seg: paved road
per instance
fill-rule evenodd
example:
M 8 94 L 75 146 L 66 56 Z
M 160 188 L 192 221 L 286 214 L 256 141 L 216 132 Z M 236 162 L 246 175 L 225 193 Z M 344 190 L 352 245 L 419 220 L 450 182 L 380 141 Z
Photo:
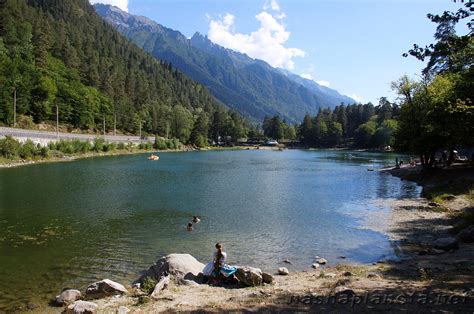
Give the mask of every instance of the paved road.
M 87 140 L 92 141 L 98 137 L 103 137 L 103 135 L 78 134 L 68 133 L 59 133 L 47 131 L 29 130 L 22 129 L 16 128 L 0 127 L 0 138 L 9 135 L 15 138 L 22 139 L 30 139 L 34 141 L 43 142 L 57 141 L 59 134 L 59 139 L 72 139 Z M 111 142 L 130 142 L 137 143 L 149 141 L 152 141 L 152 139 L 147 138 L 140 140 L 139 136 L 118 136 L 106 135 L 105 140 Z

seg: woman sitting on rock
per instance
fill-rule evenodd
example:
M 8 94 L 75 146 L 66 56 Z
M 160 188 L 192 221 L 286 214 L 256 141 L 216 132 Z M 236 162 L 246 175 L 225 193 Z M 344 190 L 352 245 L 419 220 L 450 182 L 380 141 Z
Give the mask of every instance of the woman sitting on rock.
M 206 264 L 203 270 L 204 275 L 219 279 L 219 277 L 229 278 L 233 278 L 233 276 L 236 272 L 238 268 L 226 264 L 227 255 L 226 252 L 223 252 L 223 246 L 219 243 L 215 244 L 216 250 L 214 254 L 213 261 Z

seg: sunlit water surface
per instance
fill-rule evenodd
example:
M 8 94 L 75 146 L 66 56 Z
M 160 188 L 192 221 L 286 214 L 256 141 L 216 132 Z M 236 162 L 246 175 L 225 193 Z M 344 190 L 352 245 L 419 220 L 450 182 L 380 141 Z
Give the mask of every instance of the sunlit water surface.
M 231 264 L 249 264 L 273 272 L 286 258 L 291 260 L 290 270 L 308 270 L 317 254 L 334 263 L 341 254 L 349 261 L 370 262 L 394 256 L 394 249 L 386 235 L 362 228 L 359 213 L 370 214 L 373 199 L 413 197 L 420 195 L 416 185 L 377 171 L 366 170 L 394 163 L 396 155 L 354 152 L 352 158 L 348 158 L 349 152 L 288 150 L 283 152 L 250 150 L 246 151 L 218 151 L 179 153 L 161 153 L 159 162 L 148 161 L 144 155 L 96 158 L 66 163 L 52 163 L 0 170 L 0 310 L 23 309 L 27 306 L 43 304 L 64 287 L 82 287 L 98 279 L 107 278 L 128 284 L 162 255 L 175 252 L 189 253 L 203 262 L 209 261 L 216 241 L 223 242 Z M 202 222 L 190 233 L 184 227 L 193 215 L 202 216 Z M 389 216 L 390 208 L 383 208 L 381 212 Z

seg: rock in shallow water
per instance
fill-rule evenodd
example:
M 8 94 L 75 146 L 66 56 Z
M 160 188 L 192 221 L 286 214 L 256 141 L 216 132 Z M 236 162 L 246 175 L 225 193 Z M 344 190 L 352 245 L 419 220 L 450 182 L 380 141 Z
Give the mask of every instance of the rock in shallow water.
M 278 274 L 281 275 L 289 275 L 289 272 L 287 268 L 285 267 L 280 267 L 278 270 Z
M 62 291 L 60 294 L 55 297 L 55 303 L 60 306 L 66 305 L 74 302 L 80 298 L 82 294 L 79 290 L 73 289 L 69 289 Z
M 94 283 L 88 286 L 85 293 L 88 297 L 95 298 L 101 298 L 109 296 L 122 294 L 126 294 L 127 292 L 126 288 L 121 284 L 108 279 L 104 279 L 104 280 Z
M 97 311 L 97 306 L 95 303 L 86 301 L 77 301 L 67 307 L 66 312 L 68 314 L 95 314 Z
M 317 263 L 323 265 L 327 263 L 327 260 L 323 258 L 317 258 L 316 261 Z
M 262 273 L 261 269 L 247 266 L 242 266 L 244 267 L 238 267 L 236 274 L 237 279 L 243 283 L 249 286 L 257 286 L 262 285 L 263 281 Z

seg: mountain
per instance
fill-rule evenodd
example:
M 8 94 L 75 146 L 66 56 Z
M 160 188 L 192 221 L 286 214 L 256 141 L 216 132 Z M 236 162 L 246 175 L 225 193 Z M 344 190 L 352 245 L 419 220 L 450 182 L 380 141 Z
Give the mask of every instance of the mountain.
M 244 54 L 227 49 L 211 42 L 207 37 L 197 33 L 189 39 L 179 32 L 165 27 L 145 17 L 130 14 L 110 5 L 95 4 L 97 13 L 124 35 L 137 45 L 157 58 L 168 62 L 208 88 L 216 98 L 229 107 L 254 120 L 260 122 L 266 116 L 279 115 L 290 122 L 299 122 L 306 113 L 315 113 L 320 107 L 334 107 L 342 102 L 353 103 L 354 101 L 348 97 L 340 95 L 336 91 L 303 81 L 298 81 L 294 76 L 272 67 L 264 61 L 253 59 Z
M 16 114 L 31 117 L 36 124 L 55 119 L 55 107 L 59 109 L 60 122 L 77 129 L 101 129 L 105 119 L 106 128 L 111 129 L 116 118 L 117 128 L 130 133 L 137 133 L 140 129 L 147 132 L 178 138 L 185 143 L 194 138 L 204 144 L 209 134 L 242 136 L 243 120 L 237 115 L 228 111 L 204 86 L 195 82 L 165 62 L 157 60 L 131 42 L 96 14 L 95 10 L 87 0 L 17 0 L 0 2 L 0 123 L 9 125 L 13 124 L 13 95 L 16 95 Z M 146 24 L 140 22 L 141 27 Z
M 341 94 L 337 91 L 328 87 L 319 84 L 312 80 L 304 78 L 289 71 L 282 69 L 277 69 L 284 75 L 295 82 L 302 85 L 317 94 L 323 95 L 326 101 L 338 105 L 341 103 L 343 103 L 347 105 L 356 103 L 356 101 L 350 97 Z

